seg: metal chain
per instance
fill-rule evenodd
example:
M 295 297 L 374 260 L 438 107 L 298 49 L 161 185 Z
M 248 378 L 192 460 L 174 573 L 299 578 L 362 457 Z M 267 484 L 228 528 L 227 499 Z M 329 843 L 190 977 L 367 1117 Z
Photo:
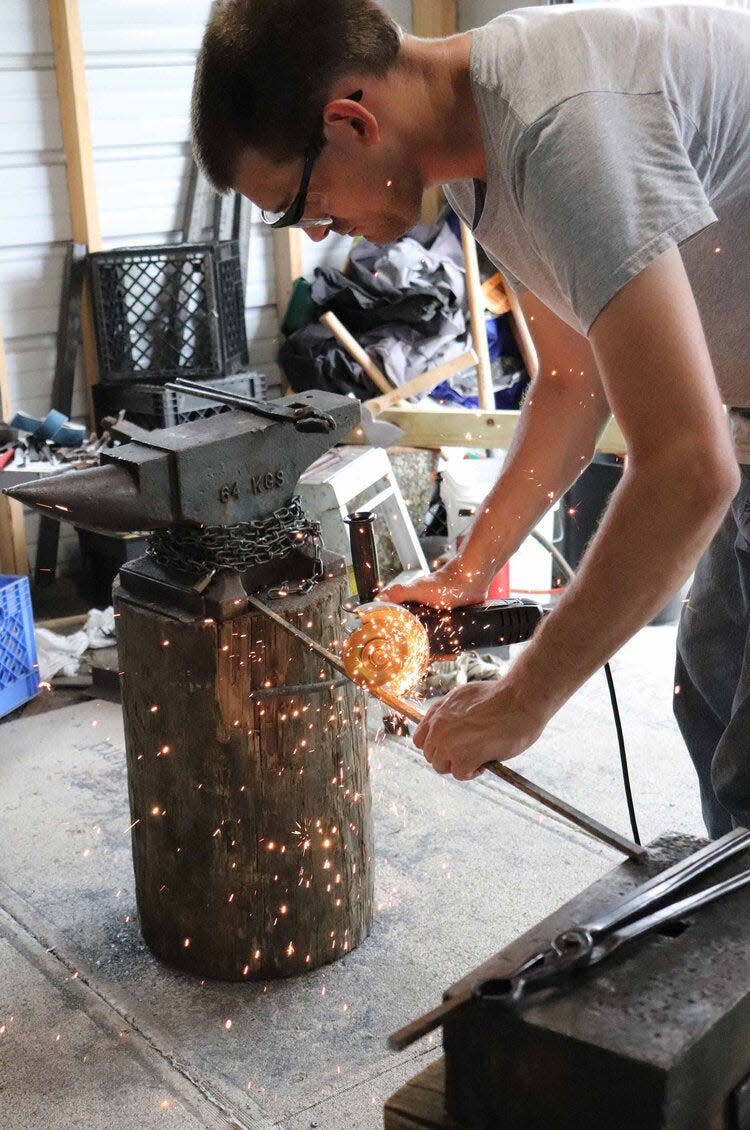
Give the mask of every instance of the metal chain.
M 277 594 L 308 591 L 323 576 L 322 545 L 319 523 L 312 520 L 303 511 L 299 497 L 295 496 L 288 505 L 281 507 L 266 518 L 232 525 L 196 528 L 176 526 L 154 532 L 149 539 L 146 552 L 161 566 L 189 574 L 203 574 L 223 567 L 241 572 L 287 556 L 294 549 L 310 543 L 314 546 L 311 577 L 301 582 L 277 587 Z

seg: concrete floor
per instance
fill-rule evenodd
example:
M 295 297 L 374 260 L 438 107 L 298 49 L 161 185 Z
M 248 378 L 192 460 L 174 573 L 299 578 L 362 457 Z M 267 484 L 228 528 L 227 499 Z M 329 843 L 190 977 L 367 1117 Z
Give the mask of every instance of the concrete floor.
M 372 774 L 377 843 L 377 911 L 372 936 L 342 961 L 300 979 L 262 984 L 201 983 L 158 964 L 140 941 L 135 913 L 121 712 L 113 703 L 91 702 L 5 722 L 0 729 L 0 1122 L 16 1130 L 56 1130 L 167 1126 L 357 1130 L 380 1128 L 384 1098 L 439 1054 L 438 1042 L 418 1044 L 399 1057 L 386 1052 L 387 1033 L 439 1001 L 441 990 L 618 862 L 617 855 L 492 778 L 463 784 L 437 777 L 408 743 L 375 739 Z M 613 662 L 644 842 L 668 829 L 702 833 L 695 783 L 670 712 L 674 627 L 645 628 Z M 627 834 L 615 738 L 603 675 L 597 675 L 557 717 L 534 748 L 513 766 Z

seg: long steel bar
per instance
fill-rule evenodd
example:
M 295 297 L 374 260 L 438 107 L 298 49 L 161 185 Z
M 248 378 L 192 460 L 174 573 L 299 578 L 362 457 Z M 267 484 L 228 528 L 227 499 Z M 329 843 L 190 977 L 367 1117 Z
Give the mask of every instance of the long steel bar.
M 638 862 L 644 862 L 648 856 L 646 849 L 597 821 L 529 780 L 500 762 L 490 761 L 483 767 L 532 798 L 570 821 L 581 829 Z M 264 602 L 253 596 L 248 596 L 248 603 L 258 611 L 270 617 L 276 624 L 307 645 L 337 670 L 350 677 L 341 659 L 274 611 Z M 381 687 L 366 685 L 366 690 L 392 709 L 416 723 L 420 723 L 424 715 L 417 707 Z

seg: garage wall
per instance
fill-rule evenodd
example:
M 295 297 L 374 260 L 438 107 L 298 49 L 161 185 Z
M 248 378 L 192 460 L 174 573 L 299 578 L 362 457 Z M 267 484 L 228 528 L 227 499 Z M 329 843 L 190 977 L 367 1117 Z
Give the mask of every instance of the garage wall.
M 79 0 L 86 65 L 102 234 L 105 248 L 173 241 L 181 222 L 189 165 L 189 100 L 195 57 L 210 6 L 208 0 Z M 0 14 L 0 313 L 8 360 L 11 406 L 39 416 L 48 410 L 55 359 L 55 339 L 65 246 L 71 235 L 65 170 L 47 0 L 3 0 Z M 251 366 L 265 371 L 271 382 L 278 381 L 276 362 L 278 322 L 274 301 L 272 244 L 268 231 L 253 217 L 246 301 Z M 318 248 L 306 239 L 305 270 L 310 272 L 324 254 L 326 261 L 342 262 L 347 249 L 330 241 Z M 405 27 L 410 25 L 410 0 L 393 0 L 388 8 Z M 79 419 L 85 415 L 84 382 L 78 375 L 73 412 Z M 28 539 L 32 561 L 36 537 L 36 521 L 28 519 Z M 66 556 L 76 538 L 63 527 L 63 549 Z
M 85 54 L 102 235 L 105 248 L 174 241 L 181 221 L 189 170 L 188 111 L 195 56 L 210 7 L 208 0 L 79 0 Z M 47 0 L 4 0 L 0 18 L 0 319 L 5 337 L 12 407 L 39 416 L 49 408 L 63 259 L 71 235 L 67 189 Z M 251 366 L 265 371 L 272 386 L 277 383 L 278 314 L 274 300 L 273 258 L 270 234 L 253 216 L 246 300 Z M 303 238 L 305 274 L 321 262 L 341 264 L 349 242 L 331 237 L 318 246 Z M 460 28 L 475 26 L 509 6 L 502 0 L 458 0 Z M 390 0 L 385 6 L 407 30 L 411 29 L 411 0 Z M 84 381 L 78 376 L 73 415 L 85 417 Z M 36 522 L 29 518 L 28 537 L 33 560 Z M 64 553 L 68 552 L 75 537 L 64 528 Z

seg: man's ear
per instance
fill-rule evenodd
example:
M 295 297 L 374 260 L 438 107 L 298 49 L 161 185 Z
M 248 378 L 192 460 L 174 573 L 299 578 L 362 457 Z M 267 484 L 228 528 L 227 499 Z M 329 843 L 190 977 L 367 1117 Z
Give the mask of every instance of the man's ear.
M 367 146 L 377 145 L 380 139 L 378 122 L 373 114 L 357 101 L 346 98 L 336 98 L 327 103 L 323 111 L 323 119 L 326 135 L 338 137 L 340 141 L 346 142 L 355 137 Z

